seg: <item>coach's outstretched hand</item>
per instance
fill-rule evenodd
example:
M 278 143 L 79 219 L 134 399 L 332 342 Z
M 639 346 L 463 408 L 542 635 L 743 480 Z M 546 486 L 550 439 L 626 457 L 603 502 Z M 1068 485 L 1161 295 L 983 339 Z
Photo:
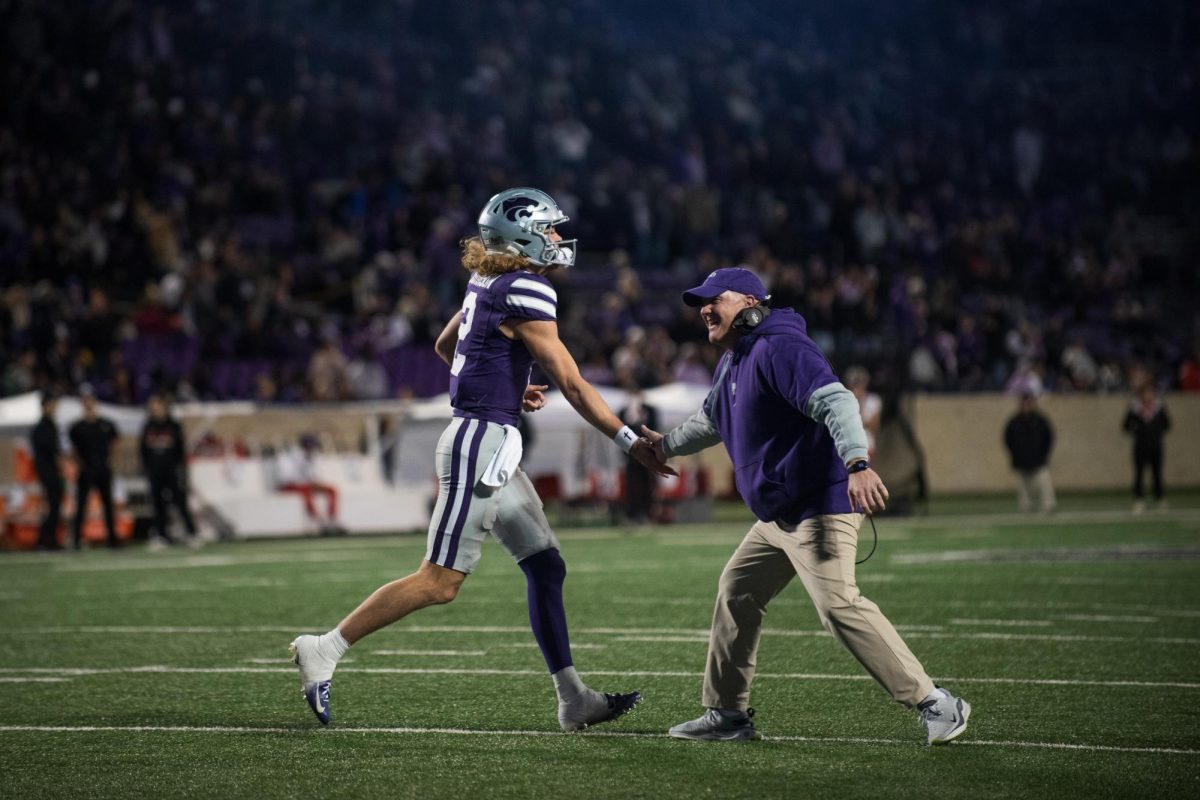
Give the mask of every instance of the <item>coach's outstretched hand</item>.
M 642 425 L 641 429 L 644 439 L 651 445 L 655 456 L 659 462 L 665 463 L 668 459 L 663 446 L 664 435 L 651 429 L 647 425 Z
M 649 438 L 643 437 L 636 440 L 629 451 L 629 455 L 651 471 L 661 476 L 677 476 L 677 472 L 665 463 L 665 458 L 661 458 L 661 445 L 656 446 Z
M 871 513 L 884 510 L 886 501 L 889 496 L 888 490 L 876 472 L 870 468 L 849 474 L 848 494 L 852 510 L 864 513 Z

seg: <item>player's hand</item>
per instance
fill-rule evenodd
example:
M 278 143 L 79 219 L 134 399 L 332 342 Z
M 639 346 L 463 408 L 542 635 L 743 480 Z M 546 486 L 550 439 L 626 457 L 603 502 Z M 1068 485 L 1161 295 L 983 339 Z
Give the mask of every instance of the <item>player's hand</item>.
M 641 425 L 641 429 L 644 437 L 651 446 L 657 459 L 661 463 L 665 463 L 668 459 L 664 449 L 664 435 L 649 428 L 645 425 Z
M 655 447 L 648 439 L 643 437 L 636 440 L 629 451 L 629 455 L 649 470 L 660 476 L 677 476 L 677 472 L 658 458 L 655 452 Z
M 533 412 L 542 408 L 546 405 L 547 401 L 544 392 L 548 387 L 548 385 L 528 385 L 524 393 L 522 401 L 522 410 L 528 412 Z
M 876 472 L 872 468 L 849 474 L 848 495 L 852 511 L 870 514 L 875 512 L 884 510 L 886 501 L 889 496 L 888 490 Z

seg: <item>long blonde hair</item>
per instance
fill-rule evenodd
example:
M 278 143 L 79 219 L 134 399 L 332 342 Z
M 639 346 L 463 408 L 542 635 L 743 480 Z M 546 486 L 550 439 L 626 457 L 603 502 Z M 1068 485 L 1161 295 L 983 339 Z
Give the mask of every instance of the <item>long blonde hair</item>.
M 462 265 L 470 271 L 483 277 L 490 277 L 507 273 L 529 266 L 530 262 L 526 257 L 517 255 L 491 253 L 487 252 L 480 238 L 476 236 L 467 238 L 462 241 Z

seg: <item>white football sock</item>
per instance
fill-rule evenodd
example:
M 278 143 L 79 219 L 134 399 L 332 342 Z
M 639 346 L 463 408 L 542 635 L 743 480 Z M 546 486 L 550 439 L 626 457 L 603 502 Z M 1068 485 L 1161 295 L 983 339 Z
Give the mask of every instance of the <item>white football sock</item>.
M 342 657 L 350 646 L 341 633 L 339 629 L 335 628 L 325 634 L 317 637 L 318 641 L 318 650 L 322 656 L 331 661 L 336 662 Z
M 572 665 L 552 674 L 552 677 L 559 699 L 564 701 L 572 699 L 590 691 L 584 683 Z

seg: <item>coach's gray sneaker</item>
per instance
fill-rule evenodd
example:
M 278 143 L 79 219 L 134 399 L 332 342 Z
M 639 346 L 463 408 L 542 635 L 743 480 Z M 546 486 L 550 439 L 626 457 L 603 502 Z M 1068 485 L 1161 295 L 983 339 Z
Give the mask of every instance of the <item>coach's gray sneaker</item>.
M 948 743 L 966 731 L 971 708 L 970 704 L 937 687 L 933 695 L 927 700 L 918 705 L 918 711 L 921 724 L 927 729 L 928 744 L 933 745 Z
M 682 739 L 718 741 L 742 741 L 760 738 L 752 720 L 754 709 L 748 709 L 743 715 L 730 717 L 715 708 L 709 708 L 703 715 L 694 720 L 677 725 L 669 729 L 669 736 Z

